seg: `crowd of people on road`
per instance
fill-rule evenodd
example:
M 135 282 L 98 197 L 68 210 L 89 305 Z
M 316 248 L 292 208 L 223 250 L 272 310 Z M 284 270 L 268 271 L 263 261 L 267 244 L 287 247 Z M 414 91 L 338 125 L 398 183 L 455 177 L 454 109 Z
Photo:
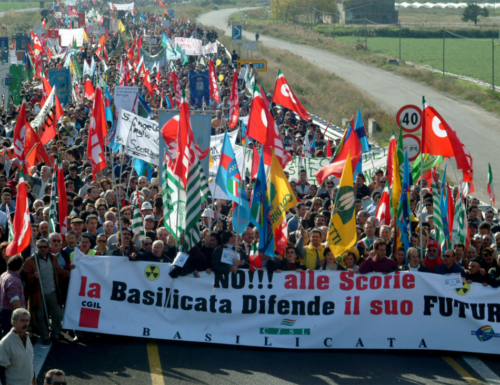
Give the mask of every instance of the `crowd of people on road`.
M 158 167 L 153 166 L 148 175 L 138 175 L 130 156 L 106 148 L 107 167 L 94 177 L 87 150 L 92 101 L 75 99 L 63 107 L 63 116 L 58 123 L 57 136 L 46 146 L 47 152 L 55 157 L 61 155 L 68 206 L 68 233 L 61 234 L 59 222 L 53 230 L 49 219 L 54 166 L 42 162 L 32 167 L 24 177 L 27 183 L 32 235 L 31 244 L 20 254 L 8 257 L 9 232 L 16 209 L 17 186 L 23 165 L 13 152 L 13 133 L 20 106 L 11 102 L 0 106 L 0 199 L 0 324 L 4 338 L 0 343 L 0 383 L 31 383 L 33 370 L 12 359 L 20 348 L 32 355 L 31 341 L 25 336 L 28 328 L 45 344 L 60 343 L 63 338 L 76 339 L 75 334 L 62 334 L 62 316 L 76 250 L 90 256 L 124 256 L 134 262 L 171 263 L 183 246 L 183 240 L 177 242 L 164 225 L 164 204 Z M 390 273 L 397 270 L 438 274 L 459 273 L 467 282 L 500 287 L 500 268 L 496 260 L 500 250 L 500 222 L 494 209 L 481 211 L 479 200 L 466 197 L 470 244 L 456 243 L 446 251 L 435 240 L 432 195 L 429 188 L 414 185 L 411 190 L 412 224 L 412 246 L 406 251 L 394 242 L 395 226 L 381 225 L 375 213 L 388 178 L 383 170 L 375 170 L 371 181 L 358 174 L 355 183 L 356 245 L 340 255 L 334 255 L 327 244 L 328 227 L 340 180 L 332 177 L 319 184 L 312 183 L 306 169 L 300 171 L 298 179 L 289 178 L 289 183 L 299 203 L 287 213 L 288 242 L 282 253 L 270 255 L 259 253 L 261 266 L 252 266 L 252 255 L 259 238 L 258 230 L 250 225 L 240 237 L 232 230 L 233 202 L 225 199 L 213 199 L 201 205 L 200 242 L 188 251 L 189 259 L 183 267 L 173 267 L 171 277 L 235 272 L 239 269 L 264 269 L 275 272 L 312 270 L 351 271 L 361 274 L 375 272 Z M 338 142 L 328 142 L 314 120 L 304 120 L 292 111 L 274 104 L 272 110 L 285 149 L 293 156 L 303 156 L 305 143 L 314 144 L 316 157 L 326 157 L 328 147 L 334 152 Z M 179 60 L 164 67 L 151 69 L 151 82 L 164 92 L 163 97 L 151 97 L 141 80 L 136 83 L 147 104 L 151 107 L 150 119 L 158 121 L 158 111 L 167 108 L 167 98 L 175 99 L 175 92 L 167 74 L 174 68 L 182 88 L 189 86 L 189 70 L 206 69 L 197 57 L 189 56 L 186 64 Z M 215 71 L 225 79 L 220 82 L 221 103 L 200 103 L 191 107 L 212 115 L 212 135 L 228 131 L 232 74 L 235 64 L 223 45 L 218 44 L 218 53 L 212 55 L 212 61 L 221 61 Z M 110 32 L 105 44 L 110 57 L 105 64 L 95 54 L 97 44 L 85 44 L 78 58 L 79 65 L 93 57 L 100 73 L 105 74 L 111 95 L 119 75 L 117 65 L 127 53 L 121 34 Z M 43 93 L 40 77 L 24 81 L 21 94 L 26 101 L 27 122 L 33 120 L 39 111 Z M 176 19 L 163 31 L 170 37 L 195 35 L 208 44 L 207 34 L 212 32 L 192 22 Z M 154 35 L 157 15 L 145 13 L 146 22 L 132 23 L 133 14 L 128 13 L 122 19 L 129 35 Z M 242 80 L 239 84 L 240 118 L 249 115 L 251 99 Z M 144 224 L 144 236 L 132 230 L 134 208 L 139 206 Z M 232 266 L 221 261 L 224 248 L 235 249 L 240 260 Z M 46 384 L 65 384 L 64 374 L 61 370 L 47 373 Z M 63 66 L 62 58 L 43 62 L 44 71 Z M 247 175 L 245 182 L 247 198 L 251 201 L 253 182 Z M 249 69 L 257 80 L 259 75 L 253 68 Z M 158 51 L 158 47 L 151 50 L 152 56 Z M 136 8 L 135 19 L 140 11 Z

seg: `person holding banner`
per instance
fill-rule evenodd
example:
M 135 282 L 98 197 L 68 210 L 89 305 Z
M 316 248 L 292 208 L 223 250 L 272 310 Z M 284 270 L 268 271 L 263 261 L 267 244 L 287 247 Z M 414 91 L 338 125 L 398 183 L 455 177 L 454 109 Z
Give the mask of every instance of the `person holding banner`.
M 221 241 L 223 245 L 216 248 L 212 254 L 212 262 L 211 260 L 212 270 L 216 273 L 227 273 L 231 272 L 236 273 L 238 269 L 243 262 L 239 260 L 239 256 L 235 249 L 235 244 L 236 238 L 232 231 L 224 230 L 221 236 Z

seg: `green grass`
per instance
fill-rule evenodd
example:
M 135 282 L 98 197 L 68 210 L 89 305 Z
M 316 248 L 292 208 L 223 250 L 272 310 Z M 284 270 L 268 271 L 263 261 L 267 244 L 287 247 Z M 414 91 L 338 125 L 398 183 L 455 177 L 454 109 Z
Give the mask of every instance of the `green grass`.
M 39 2 L 0 2 L 0 12 L 5 12 L 5 11 L 21 9 L 30 8 L 39 8 Z
M 445 71 L 479 79 L 491 83 L 492 81 L 492 43 L 491 39 L 453 39 L 447 38 L 445 41 Z M 439 70 L 443 69 L 443 39 L 426 39 L 404 38 L 401 41 L 401 52 L 402 60 L 428 65 Z M 368 49 L 372 52 L 381 54 L 395 58 L 399 58 L 399 39 L 396 38 L 368 37 Z M 500 85 L 500 46 L 495 43 L 495 77 Z M 336 38 L 341 42 L 353 45 L 357 44 L 358 38 L 346 36 Z

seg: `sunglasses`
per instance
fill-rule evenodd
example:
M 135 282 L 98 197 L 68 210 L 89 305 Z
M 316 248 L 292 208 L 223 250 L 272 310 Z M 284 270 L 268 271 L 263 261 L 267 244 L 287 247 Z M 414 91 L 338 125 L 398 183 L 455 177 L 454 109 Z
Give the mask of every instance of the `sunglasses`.
M 146 246 L 149 246 L 153 244 L 149 242 L 147 243 L 142 243 Z
M 38 246 L 38 249 L 48 249 L 48 246 Z
M 105 243 L 108 241 L 104 240 L 99 240 L 96 242 L 101 243 Z

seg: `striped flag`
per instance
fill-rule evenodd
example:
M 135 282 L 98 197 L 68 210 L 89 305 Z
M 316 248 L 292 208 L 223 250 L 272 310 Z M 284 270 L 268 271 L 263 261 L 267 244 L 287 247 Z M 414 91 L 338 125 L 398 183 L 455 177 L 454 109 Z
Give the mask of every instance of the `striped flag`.
M 186 253 L 200 241 L 199 228 L 198 223 L 201 217 L 201 213 L 200 209 L 201 205 L 207 201 L 211 196 L 207 180 L 199 159 L 196 159 L 196 163 L 191 164 L 188 176 L 186 198 L 186 223 L 184 239 L 185 237 L 185 249 Z
M 181 234 L 185 226 L 186 198 L 186 193 L 179 179 L 167 165 L 166 160 L 163 165 L 162 189 L 164 216 L 164 226 L 175 239 L 179 243 Z
M 495 206 L 495 194 L 493 181 L 493 177 L 491 168 L 491 164 L 489 162 L 488 169 L 488 176 L 487 189 L 488 195 L 491 201 L 493 206 Z
M 140 239 L 143 239 L 145 236 L 145 232 L 143 224 L 144 224 L 144 221 L 140 207 L 139 193 L 137 187 L 136 190 L 136 202 L 134 208 L 132 219 L 132 223 L 131 228 L 134 233 L 139 232 L 140 234 Z
M 57 216 L 56 209 L 57 191 L 56 186 L 57 174 L 58 168 L 54 167 L 54 169 L 52 177 L 52 184 L 50 204 L 49 215 L 49 234 L 57 232 L 56 229 L 56 220 Z
M 433 203 L 434 211 L 433 216 L 435 232 L 435 240 L 440 246 L 444 240 L 443 223 L 441 214 L 440 197 L 439 191 L 435 179 L 435 175 L 433 178 L 433 182 L 431 185 L 433 199 Z
M 457 243 L 466 243 L 466 238 L 468 231 L 468 226 L 466 213 L 465 209 L 465 205 L 463 199 L 463 189 L 464 185 L 462 181 L 459 186 L 459 193 L 457 199 L 455 203 L 455 212 L 453 220 L 452 245 L 454 245 Z
M 14 237 L 13 225 L 10 214 L 10 210 L 8 205 L 6 205 L 6 212 L 8 219 L 8 243 L 10 243 L 13 241 Z

